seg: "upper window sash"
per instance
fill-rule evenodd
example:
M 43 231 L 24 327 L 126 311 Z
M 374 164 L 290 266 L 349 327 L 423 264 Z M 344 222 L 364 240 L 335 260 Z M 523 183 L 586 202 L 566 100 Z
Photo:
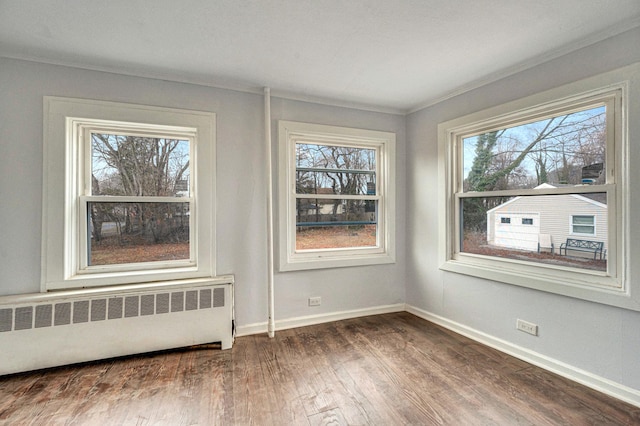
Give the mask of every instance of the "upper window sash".
M 616 136 L 621 130 L 621 118 L 616 115 L 616 111 L 621 111 L 622 95 L 622 88 L 612 89 L 608 88 L 592 92 L 588 96 L 583 95 L 555 102 L 551 105 L 540 106 L 509 114 L 478 123 L 469 124 L 455 130 L 455 136 L 451 136 L 454 143 L 452 153 L 453 188 L 455 193 L 468 193 L 477 196 L 494 196 L 498 193 L 509 195 L 509 190 L 472 191 L 464 189 L 465 173 L 465 139 L 495 132 L 517 128 L 520 126 L 547 120 L 604 106 L 606 141 L 605 145 L 604 184 L 612 184 L 616 183 L 615 166 L 615 146 Z M 526 193 L 531 187 L 512 190 L 520 194 Z M 572 186 L 574 192 L 583 192 L 584 186 Z M 548 193 L 563 193 L 550 189 Z M 589 186 L 591 188 L 602 185 L 597 183 Z M 585 189 L 584 192 L 599 192 Z
M 126 123 L 103 120 L 88 120 L 69 117 L 67 123 L 79 144 L 77 148 L 78 162 L 77 172 L 79 181 L 83 182 L 83 187 L 78 188 L 79 195 L 90 196 L 107 196 L 103 195 L 93 194 L 92 187 L 92 148 L 93 144 L 92 135 L 97 134 L 106 134 L 116 136 L 127 136 L 145 138 L 186 141 L 189 145 L 189 176 L 187 188 L 187 197 L 194 197 L 197 177 L 197 165 L 195 159 L 197 130 L 193 128 L 172 126 L 152 125 L 141 123 Z M 150 195 L 143 195 L 140 197 L 150 197 Z M 183 198 L 176 194 L 175 198 Z

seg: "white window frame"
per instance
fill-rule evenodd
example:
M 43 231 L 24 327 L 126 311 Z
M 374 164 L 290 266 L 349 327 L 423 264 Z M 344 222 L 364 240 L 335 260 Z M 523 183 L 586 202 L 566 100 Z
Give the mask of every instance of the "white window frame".
M 629 135 L 635 123 L 630 123 L 628 117 L 640 115 L 640 64 L 636 64 L 459 118 L 442 123 L 438 127 L 440 224 L 439 235 L 439 263 L 442 270 L 478 277 L 640 311 L 640 283 L 634 284 L 629 278 L 630 263 L 629 258 Z M 461 147 L 463 137 L 512 126 L 539 118 L 566 113 L 586 107 L 599 100 L 607 103 L 607 114 L 612 114 L 607 120 L 607 184 L 579 187 L 499 191 L 465 196 L 479 196 L 547 195 L 598 192 L 606 192 L 608 201 L 608 235 L 607 272 L 602 272 L 465 253 L 460 251 L 459 214 L 458 204 L 462 198 Z
M 215 276 L 215 114 L 213 113 L 90 100 L 45 96 L 44 101 L 44 136 L 42 278 L 41 291 L 188 279 L 207 279 Z M 190 204 L 190 258 L 182 260 L 94 266 L 87 266 L 87 228 L 86 205 L 90 201 L 131 202 L 133 197 L 90 195 L 90 135 L 92 131 L 128 135 L 135 134 L 153 137 L 172 137 L 190 140 L 190 185 L 188 197 L 144 197 L 155 202 L 186 202 Z
M 570 230 L 569 235 L 587 236 L 592 236 L 592 237 L 597 235 L 596 230 L 596 218 L 594 215 L 582 214 L 575 215 L 571 215 L 570 226 Z M 574 227 L 576 224 L 574 224 L 574 219 L 576 216 L 581 217 L 591 217 L 593 222 L 591 225 L 577 224 L 579 226 L 593 226 L 593 233 L 576 232 Z
M 279 271 L 287 271 L 395 263 L 395 133 L 279 120 Z M 326 145 L 351 146 L 377 150 L 376 167 L 376 195 L 365 198 L 375 200 L 378 204 L 377 242 L 375 247 L 359 247 L 334 249 L 296 250 L 296 146 L 298 142 Z M 314 194 L 315 198 L 349 198 L 345 196 Z

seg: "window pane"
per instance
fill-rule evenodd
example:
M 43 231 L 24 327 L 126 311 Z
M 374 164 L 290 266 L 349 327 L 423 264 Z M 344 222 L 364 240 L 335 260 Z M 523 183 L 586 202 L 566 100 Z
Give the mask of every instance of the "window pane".
M 296 148 L 296 193 L 340 194 L 357 195 L 375 195 L 376 187 L 376 149 L 297 143 Z
M 592 226 L 586 226 L 574 225 L 573 230 L 574 233 L 587 234 L 594 234 L 594 227 Z
M 296 143 L 296 167 L 308 168 L 317 167 L 333 169 L 372 171 L 376 170 L 376 149 L 356 147 L 324 145 L 301 143 Z
M 594 199 L 606 199 L 604 192 L 594 194 L 570 194 L 535 196 L 461 198 L 461 252 L 529 261 L 547 264 L 606 271 L 607 227 L 607 205 Z M 599 252 L 572 249 L 560 251 L 561 246 L 570 238 L 577 238 L 569 231 L 580 227 L 592 234 L 585 238 L 589 241 L 604 242 L 601 260 Z M 593 220 L 598 223 L 596 235 L 594 226 L 576 225 L 572 223 L 573 212 L 592 213 Z
M 173 196 L 180 197 L 189 195 L 190 162 L 190 144 L 188 140 L 183 140 L 100 133 L 91 133 L 92 153 L 92 177 L 92 195 L 155 196 Z
M 575 216 L 574 214 L 573 219 L 573 224 L 576 225 L 593 225 L 594 223 L 594 216 Z
M 346 200 L 334 199 L 330 200 L 306 199 L 297 199 L 296 222 L 296 250 L 332 248 L 338 248 L 375 247 L 377 243 L 377 224 L 376 201 L 372 200 Z
M 296 226 L 306 226 L 306 223 L 326 223 L 347 224 L 369 224 L 376 223 L 376 200 L 360 200 L 325 199 L 296 199 Z
M 324 194 L 347 195 L 376 195 L 375 175 L 373 172 L 369 173 L 336 172 L 322 171 L 307 169 L 296 169 L 296 192 L 299 194 Z
M 568 184 L 573 185 L 584 183 L 595 184 L 603 184 L 605 177 L 604 169 L 606 149 L 606 117 L 604 105 L 593 108 L 530 123 L 469 137 L 463 139 L 463 186 L 465 192 L 531 188 L 547 183 L 555 186 Z
M 88 229 L 89 265 L 106 265 L 190 259 L 190 243 L 189 239 L 190 219 L 189 203 L 122 203 L 88 202 Z

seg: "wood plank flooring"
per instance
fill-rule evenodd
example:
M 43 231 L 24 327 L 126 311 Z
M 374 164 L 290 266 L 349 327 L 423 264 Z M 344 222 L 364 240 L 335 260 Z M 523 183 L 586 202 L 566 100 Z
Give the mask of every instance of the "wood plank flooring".
M 397 313 L 367 317 L 277 332 L 274 340 L 262 335 L 238 337 L 232 350 L 225 351 L 203 348 L 166 352 L 0 377 L 0 424 L 9 425 L 433 425 L 640 425 L 640 409 L 599 393 L 465 338 L 407 313 Z

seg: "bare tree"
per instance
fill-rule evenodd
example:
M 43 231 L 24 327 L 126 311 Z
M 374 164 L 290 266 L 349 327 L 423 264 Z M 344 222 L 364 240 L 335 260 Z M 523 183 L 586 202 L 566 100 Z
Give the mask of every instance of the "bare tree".
M 470 170 L 464 182 L 464 191 L 492 191 L 508 189 L 529 188 L 548 182 L 559 184 L 581 184 L 581 168 L 594 163 L 604 162 L 606 143 L 606 132 L 604 108 L 595 108 L 591 110 L 576 112 L 498 131 L 489 132 L 470 138 L 465 139 L 465 143 L 474 144 L 475 150 Z M 486 228 L 486 211 L 505 201 L 500 197 L 486 197 L 465 199 L 465 228 L 481 230 Z
M 357 147 L 311 144 L 298 144 L 296 148 L 297 169 L 297 193 L 314 194 L 336 194 L 332 202 L 332 216 L 335 217 L 340 214 L 347 221 L 363 215 L 365 203 L 359 200 L 344 200 L 343 195 L 366 195 L 369 187 L 375 186 L 375 150 Z M 313 206 L 306 200 L 298 199 L 297 204 L 299 218 L 311 206 L 315 211 L 315 222 L 320 221 L 320 204 L 328 202 L 319 198 Z
M 92 138 L 92 195 L 114 195 L 142 197 L 147 196 L 179 196 L 178 184 L 189 177 L 189 161 L 188 142 L 182 140 L 137 136 L 93 133 Z M 172 215 L 172 208 L 180 208 L 173 203 L 93 203 L 92 214 L 93 235 L 96 242 L 102 238 L 102 222 L 108 220 L 120 226 L 122 217 L 124 224 L 124 233 L 131 234 L 136 232 L 147 233 L 157 242 L 167 238 L 173 231 L 167 231 L 158 219 Z

